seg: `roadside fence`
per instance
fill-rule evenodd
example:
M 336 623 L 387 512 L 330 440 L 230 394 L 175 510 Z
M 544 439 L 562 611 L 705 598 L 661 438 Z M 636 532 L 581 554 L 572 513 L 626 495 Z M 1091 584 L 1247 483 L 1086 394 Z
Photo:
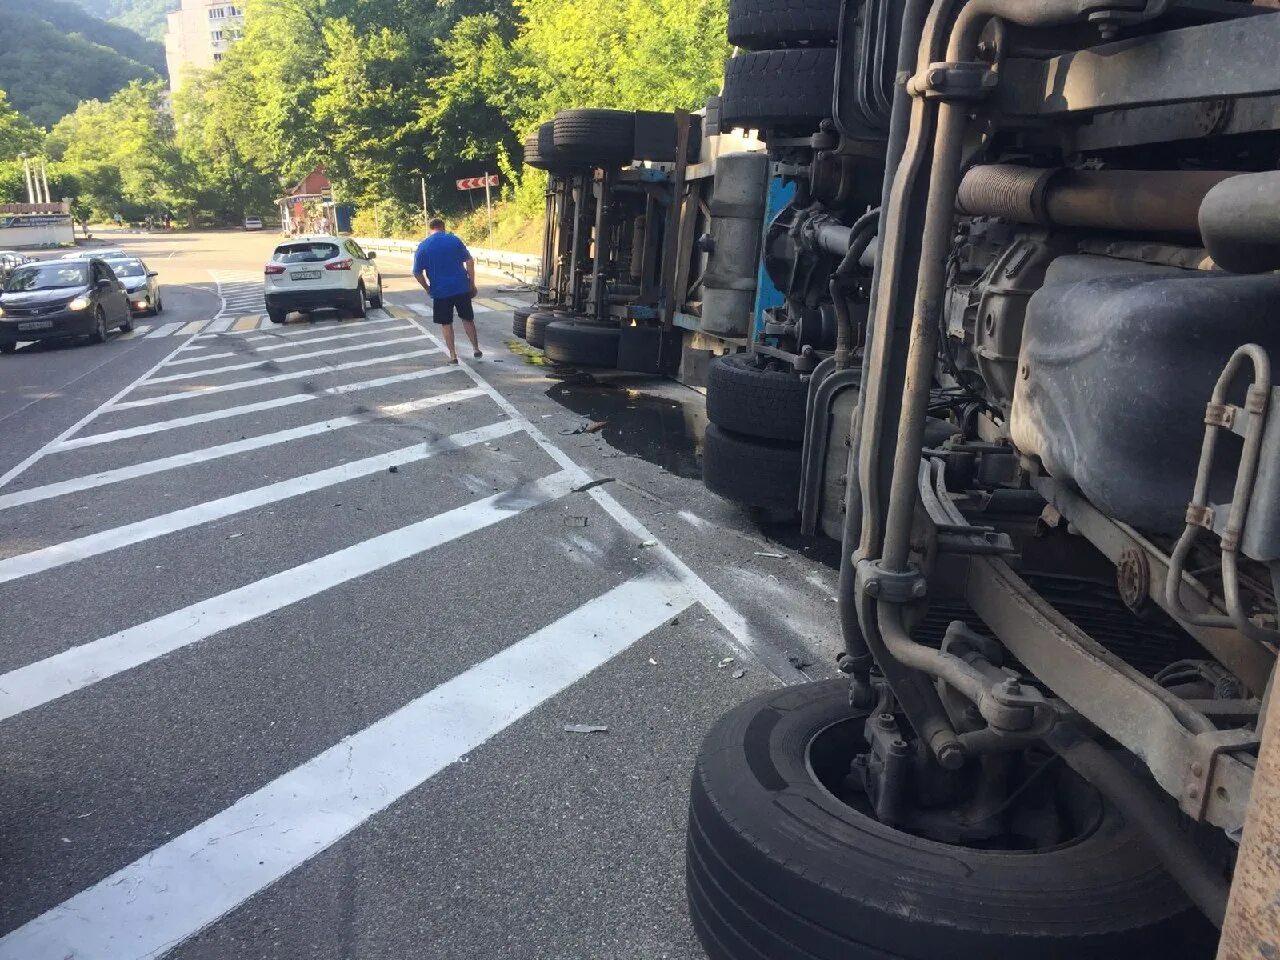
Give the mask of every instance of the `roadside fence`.
M 478 265 L 526 283 L 537 283 L 541 273 L 541 258 L 535 255 L 517 253 L 473 247 L 468 248 Z M 363 248 L 381 253 L 391 253 L 412 256 L 418 245 L 418 241 L 370 238 L 354 238 Z

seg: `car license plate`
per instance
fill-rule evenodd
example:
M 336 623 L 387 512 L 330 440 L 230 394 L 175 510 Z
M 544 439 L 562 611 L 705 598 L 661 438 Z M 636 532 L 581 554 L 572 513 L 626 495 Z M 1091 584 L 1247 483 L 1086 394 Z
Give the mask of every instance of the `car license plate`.
M 290 274 L 292 280 L 315 280 L 321 277 L 321 271 L 297 271 Z
M 53 322 L 48 319 L 43 321 L 35 321 L 19 323 L 18 327 L 18 331 L 32 331 L 45 329 L 49 329 L 53 327 Z

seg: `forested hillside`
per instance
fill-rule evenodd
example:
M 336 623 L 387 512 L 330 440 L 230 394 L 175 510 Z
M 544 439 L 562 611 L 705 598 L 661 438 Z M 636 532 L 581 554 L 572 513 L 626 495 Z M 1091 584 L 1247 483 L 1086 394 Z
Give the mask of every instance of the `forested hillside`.
M 78 0 L 81 6 L 94 16 L 134 31 L 146 39 L 159 42 L 163 40 L 167 13 L 178 8 L 180 0 Z
M 13 105 L 40 126 L 50 126 L 86 99 L 107 99 L 132 81 L 153 79 L 164 74 L 163 47 L 144 40 L 130 30 L 97 20 L 73 4 L 50 0 L 32 3 L 21 0 L 0 0 L 0 89 L 6 90 Z

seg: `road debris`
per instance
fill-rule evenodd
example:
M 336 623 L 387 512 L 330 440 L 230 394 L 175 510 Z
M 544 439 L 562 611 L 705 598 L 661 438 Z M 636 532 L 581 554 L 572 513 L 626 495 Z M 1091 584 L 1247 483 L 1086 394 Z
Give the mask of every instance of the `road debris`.
M 658 546 L 658 540 L 646 540 L 638 544 L 638 549 L 646 549 Z
M 576 493 L 581 493 L 609 483 L 615 482 L 617 478 L 609 477 L 597 479 L 573 488 L 571 492 Z
M 732 679 L 737 680 L 744 678 L 746 674 L 745 670 L 740 669 L 732 674 Z
M 783 554 L 770 552 L 755 551 L 754 556 L 765 558 L 783 560 L 787 557 Z
M 588 518 L 584 516 L 568 516 L 564 518 L 564 525 L 568 527 L 579 528 L 584 528 L 588 526 Z
M 605 733 L 610 729 L 604 725 L 580 724 L 565 724 L 564 731 L 569 733 L 584 734 Z
M 735 658 L 731 657 L 727 657 L 718 662 L 718 669 L 723 669 L 735 663 Z
M 399 472 L 399 468 L 397 465 L 393 465 L 388 468 L 388 473 L 395 474 Z

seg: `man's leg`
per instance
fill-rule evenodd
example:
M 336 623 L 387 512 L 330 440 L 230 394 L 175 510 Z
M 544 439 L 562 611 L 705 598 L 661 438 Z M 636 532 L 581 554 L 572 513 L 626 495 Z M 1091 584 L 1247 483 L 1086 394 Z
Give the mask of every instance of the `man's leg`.
M 452 298 L 433 299 L 433 321 L 439 327 L 446 346 L 451 363 L 458 363 L 455 345 L 455 335 L 453 326 L 454 310 L 454 303 Z
M 457 363 L 457 357 L 455 345 L 455 334 L 453 325 L 451 323 L 440 325 L 441 331 L 448 353 L 451 363 Z
M 478 335 L 474 320 L 474 308 L 470 297 L 464 294 L 459 300 L 458 307 L 459 316 L 462 318 L 464 327 L 473 347 L 473 356 L 479 360 L 483 355 L 478 342 Z

